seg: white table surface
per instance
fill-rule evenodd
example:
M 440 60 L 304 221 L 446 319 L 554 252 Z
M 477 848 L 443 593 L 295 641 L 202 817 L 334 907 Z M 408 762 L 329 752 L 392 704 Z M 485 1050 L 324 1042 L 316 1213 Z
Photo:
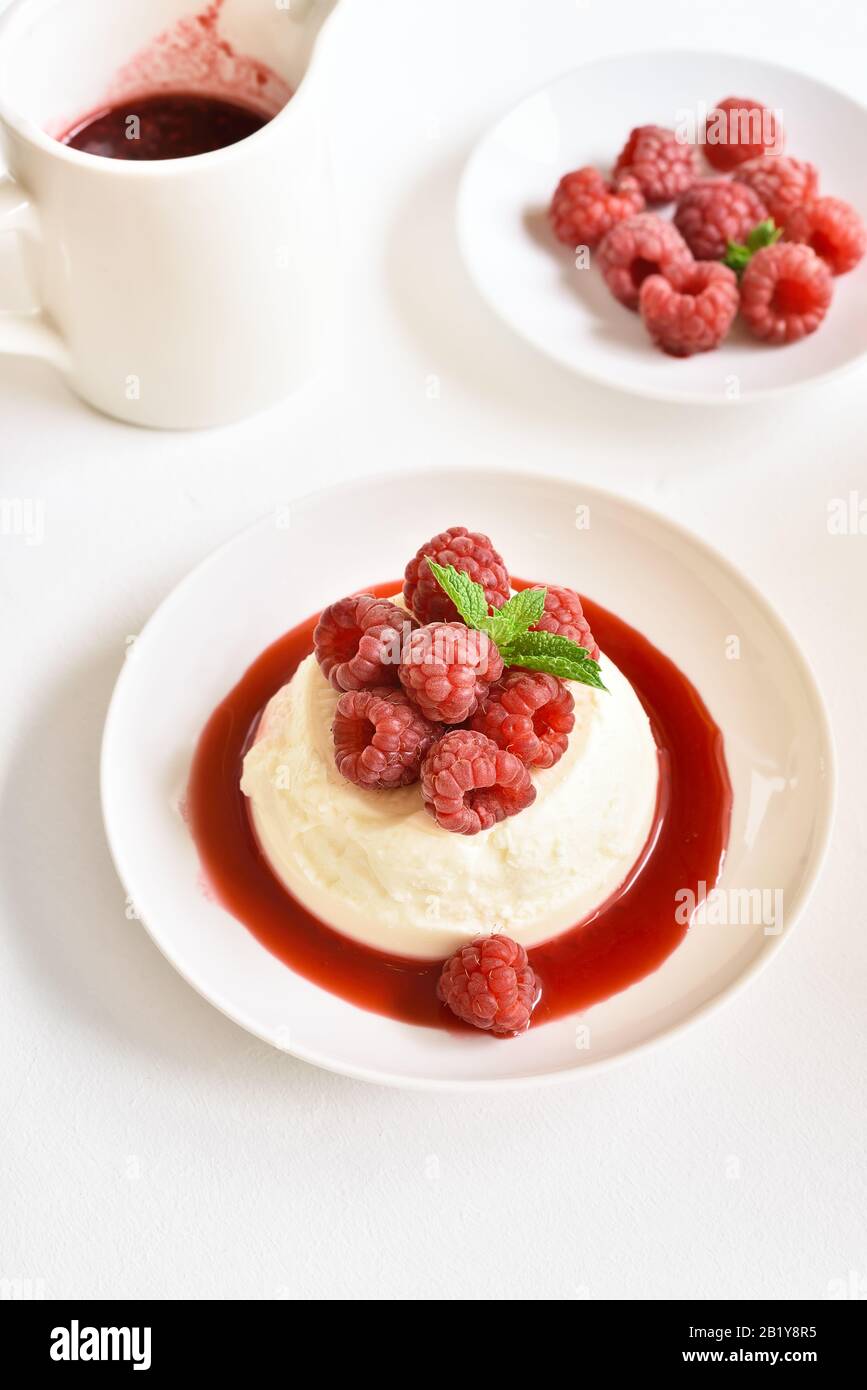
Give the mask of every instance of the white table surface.
M 170 436 L 122 427 L 83 408 L 47 368 L 0 359 L 0 497 L 34 499 L 44 506 L 44 544 L 2 535 L 0 766 L 0 1278 L 43 1296 L 314 1298 L 827 1297 L 856 1290 L 866 1277 L 864 1122 L 867 848 L 864 617 L 867 535 L 830 536 L 825 519 L 831 498 L 867 494 L 864 439 L 866 372 L 771 405 L 676 409 L 586 387 L 510 337 L 473 294 L 451 236 L 456 179 L 473 141 L 488 122 L 527 90 L 584 59 L 628 46 L 714 44 L 792 63 L 865 97 L 867 11 L 844 0 L 828 3 L 565 0 L 350 0 L 327 91 L 341 209 L 346 330 L 331 379 L 297 402 L 224 431 Z M 340 1079 L 268 1049 L 218 1014 L 176 976 L 126 909 L 101 830 L 96 770 L 103 718 L 127 640 L 188 568 L 243 525 L 311 487 L 378 470 L 477 460 L 564 474 L 609 486 L 676 515 L 741 565 L 802 636 L 829 700 L 840 756 L 840 801 L 832 851 L 810 908 L 775 964 L 730 1005 L 672 1044 L 576 1085 L 490 1098 L 402 1093 Z

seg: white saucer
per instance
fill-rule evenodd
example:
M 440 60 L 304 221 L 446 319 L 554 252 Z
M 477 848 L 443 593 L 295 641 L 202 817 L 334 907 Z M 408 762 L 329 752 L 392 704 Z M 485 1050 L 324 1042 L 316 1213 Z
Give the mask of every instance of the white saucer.
M 728 94 L 752 98 L 781 111 L 787 134 L 785 152 L 817 164 L 821 192 L 847 199 L 867 218 L 867 163 L 851 154 L 867 145 L 867 111 L 851 98 L 809 77 L 769 63 L 734 56 L 676 51 L 624 55 L 596 61 L 557 79 L 516 106 L 482 137 L 467 165 L 458 197 L 457 232 L 469 273 L 487 302 L 518 334 L 557 361 L 589 379 L 643 396 L 683 402 L 723 403 L 763 396 L 825 377 L 853 366 L 867 351 L 867 260 L 849 274 L 835 279 L 833 303 L 820 329 L 802 342 L 781 348 L 761 344 L 739 324 L 719 350 L 674 360 L 652 347 L 640 318 L 613 299 L 594 265 L 576 271 L 570 250 L 556 242 L 547 225 L 546 210 L 561 175 L 588 163 L 609 170 L 633 126 L 650 123 L 677 129 L 685 112 L 705 111 Z
M 833 748 L 823 701 L 797 644 L 759 594 L 725 560 L 670 521 L 620 498 L 574 482 L 529 475 L 439 470 L 387 480 L 376 477 L 310 496 L 247 530 L 200 565 L 162 604 L 130 651 L 108 712 L 102 752 L 102 801 L 109 843 L 125 888 L 155 942 L 182 975 L 207 999 L 252 1033 L 310 1062 L 350 1075 L 395 1085 L 468 1089 L 552 1081 L 601 1067 L 686 1026 L 741 985 L 774 954 L 800 914 L 822 862 L 830 830 L 834 781 Z M 723 731 L 734 796 L 731 838 L 721 888 L 782 891 L 786 926 L 776 935 L 757 925 L 692 927 L 683 943 L 656 973 L 581 1016 L 544 1024 L 516 1041 L 410 1026 L 358 1009 L 298 976 L 264 949 L 247 929 L 201 891 L 196 851 L 178 809 L 196 740 L 212 711 L 261 651 L 286 630 L 344 593 L 398 575 L 426 537 L 457 522 L 489 532 L 517 576 L 576 586 L 646 634 L 691 677 Z M 359 531 L 376 539 L 367 561 L 356 540 Z M 589 507 L 590 528 L 576 529 L 576 507 Z M 732 636 L 738 639 L 740 656 L 731 660 Z

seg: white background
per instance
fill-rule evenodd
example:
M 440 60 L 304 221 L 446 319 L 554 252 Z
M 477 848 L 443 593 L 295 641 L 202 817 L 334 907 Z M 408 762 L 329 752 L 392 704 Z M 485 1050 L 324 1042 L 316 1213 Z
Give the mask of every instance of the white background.
M 864 457 L 865 372 L 767 406 L 662 407 L 583 385 L 514 340 L 477 299 L 454 250 L 452 205 L 461 164 L 484 126 L 528 90 L 582 60 L 629 46 L 715 45 L 795 64 L 864 98 L 867 12 L 847 0 L 836 3 L 556 0 L 349 0 L 324 87 L 341 208 L 346 332 L 331 378 L 302 400 L 229 430 L 181 436 L 135 431 L 90 413 L 46 368 L 0 359 L 0 497 L 37 499 L 45 509 L 44 544 L 0 536 L 3 699 L 0 714 L 0 1202 L 0 1279 L 21 1279 L 46 1296 L 371 1298 L 824 1297 L 865 1291 L 864 1091 L 867 858 L 864 615 L 867 536 L 829 536 L 828 502 L 867 487 Z M 608 485 L 677 516 L 739 563 L 801 635 L 830 703 L 840 757 L 840 805 L 831 855 L 809 910 L 774 966 L 730 1005 L 680 1040 L 611 1072 L 555 1089 L 490 1098 L 392 1092 L 319 1072 L 255 1041 L 208 1006 L 174 974 L 126 909 L 102 833 L 96 773 L 102 721 L 127 640 L 185 571 L 238 528 L 311 487 L 370 472 L 458 462 L 533 468 Z

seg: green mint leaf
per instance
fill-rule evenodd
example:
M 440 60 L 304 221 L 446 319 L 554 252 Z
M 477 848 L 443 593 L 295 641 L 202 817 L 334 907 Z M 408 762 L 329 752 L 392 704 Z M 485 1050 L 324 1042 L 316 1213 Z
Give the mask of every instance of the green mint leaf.
M 747 247 L 751 253 L 755 252 L 778 241 L 782 235 L 782 228 L 777 228 L 773 219 L 769 218 L 758 224 L 749 234 L 747 240 Z
M 782 234 L 782 229 L 777 228 L 773 219 L 766 219 L 757 225 L 749 234 L 745 244 L 730 242 L 722 262 L 740 276 L 753 256 L 757 251 L 778 241 Z
M 510 644 L 541 619 L 547 592 L 546 588 L 525 589 L 513 595 L 499 610 L 494 610 L 490 621 L 489 632 L 497 647 Z
M 461 617 L 469 626 L 483 630 L 488 630 L 488 605 L 484 589 L 467 575 L 451 566 L 443 567 L 427 556 L 428 566 L 442 589 L 455 605 Z
M 543 632 L 526 632 L 500 650 L 506 666 L 519 666 L 548 673 L 561 678 L 580 682 L 601 690 L 607 690 L 601 679 L 599 663 L 590 657 L 585 649 L 562 635 Z
M 451 566 L 443 567 L 427 556 L 428 566 L 442 589 L 455 605 L 461 617 L 469 626 L 487 633 L 499 649 L 505 665 L 537 670 L 604 690 L 599 664 L 589 656 L 585 648 L 560 635 L 527 630 L 541 618 L 547 593 L 545 588 L 523 590 L 511 597 L 502 608 L 490 613 L 484 589 L 467 575 Z
M 735 271 L 740 276 L 751 258 L 751 254 L 747 246 L 729 241 L 726 252 L 723 258 L 723 264 Z

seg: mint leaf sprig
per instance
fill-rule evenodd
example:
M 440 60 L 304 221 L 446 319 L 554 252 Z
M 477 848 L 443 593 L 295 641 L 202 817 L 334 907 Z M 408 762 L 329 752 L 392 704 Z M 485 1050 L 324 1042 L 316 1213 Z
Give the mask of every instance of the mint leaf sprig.
M 777 227 L 773 219 L 769 218 L 757 224 L 749 234 L 745 244 L 729 242 L 723 263 L 730 268 L 740 277 L 754 254 L 758 251 L 777 242 L 782 234 L 782 229 Z
M 427 556 L 428 567 L 440 586 L 456 607 L 460 616 L 468 626 L 486 633 L 498 648 L 506 666 L 517 666 L 554 675 L 563 679 L 573 680 L 607 692 L 601 679 L 599 663 L 589 656 L 587 649 L 561 635 L 540 631 L 530 631 L 543 615 L 547 588 L 535 588 L 523 590 L 510 597 L 500 609 L 490 610 L 483 587 L 452 566 L 442 566 Z

